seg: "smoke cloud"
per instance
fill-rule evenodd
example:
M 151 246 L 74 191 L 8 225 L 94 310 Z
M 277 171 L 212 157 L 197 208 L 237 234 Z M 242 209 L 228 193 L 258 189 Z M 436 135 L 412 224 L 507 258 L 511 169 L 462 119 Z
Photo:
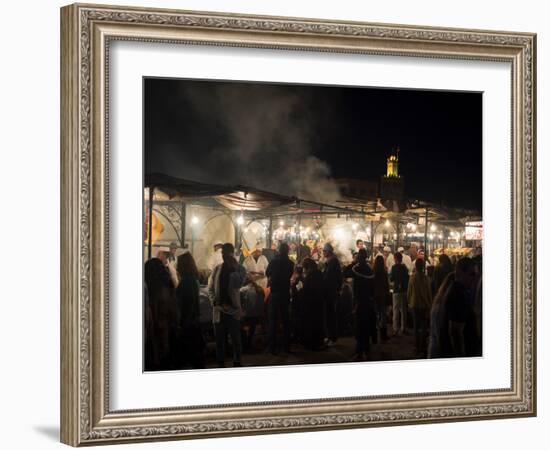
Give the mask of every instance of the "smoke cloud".
M 145 151 L 150 172 L 161 172 L 181 178 L 223 185 L 242 184 L 273 192 L 324 202 L 333 202 L 339 198 L 338 187 L 331 178 L 329 166 L 313 154 L 315 133 L 322 133 L 322 126 L 318 121 L 318 114 L 311 114 L 313 98 L 297 92 L 301 87 L 281 89 L 276 85 L 261 85 L 249 83 L 218 83 L 181 81 L 174 85 L 173 97 L 162 101 L 170 103 L 170 108 L 160 107 L 161 113 L 152 119 L 153 124 L 172 121 L 175 117 L 163 117 L 172 111 L 181 121 L 177 135 L 163 136 L 158 125 L 153 142 L 149 141 Z M 150 83 L 164 82 L 162 80 L 146 80 Z M 148 103 L 154 107 L 154 99 Z

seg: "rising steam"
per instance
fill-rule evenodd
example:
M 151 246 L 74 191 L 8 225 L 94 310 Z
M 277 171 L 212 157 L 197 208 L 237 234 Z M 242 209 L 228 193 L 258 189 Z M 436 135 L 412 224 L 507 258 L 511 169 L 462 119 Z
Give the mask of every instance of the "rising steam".
M 179 142 L 174 139 L 159 143 L 151 152 L 152 170 L 187 179 L 224 185 L 242 184 L 281 194 L 299 196 L 303 198 L 325 202 L 333 202 L 339 198 L 338 186 L 331 180 L 329 166 L 314 155 L 311 138 L 322 131 L 308 111 L 309 103 L 307 95 L 286 89 L 280 89 L 276 86 L 236 83 L 187 82 L 181 81 L 173 95 L 179 98 L 180 108 L 187 108 L 185 116 L 200 126 L 195 127 L 185 124 L 186 134 Z M 206 128 L 213 136 L 201 135 Z

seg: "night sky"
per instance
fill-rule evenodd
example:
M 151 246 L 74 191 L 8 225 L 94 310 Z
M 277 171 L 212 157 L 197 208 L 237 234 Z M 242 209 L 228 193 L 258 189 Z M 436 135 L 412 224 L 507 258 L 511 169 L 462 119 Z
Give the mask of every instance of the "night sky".
M 248 83 L 145 78 L 144 82 L 145 172 L 160 172 L 181 178 L 224 185 L 243 184 L 285 194 L 325 201 L 334 200 L 335 188 L 329 177 L 378 180 L 386 169 L 386 158 L 395 146 L 400 146 L 400 173 L 405 179 L 405 196 L 410 199 L 418 199 L 481 211 L 482 201 L 482 93 L 476 93 L 347 87 Z

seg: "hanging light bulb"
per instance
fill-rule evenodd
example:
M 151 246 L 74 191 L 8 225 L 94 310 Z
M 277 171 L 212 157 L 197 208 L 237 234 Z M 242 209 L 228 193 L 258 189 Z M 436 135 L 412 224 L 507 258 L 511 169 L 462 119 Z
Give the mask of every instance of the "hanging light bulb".
M 238 225 L 242 225 L 244 222 L 244 218 L 242 214 L 237 217 L 237 223 Z
M 194 226 L 195 225 L 199 223 L 199 220 L 197 216 L 193 216 L 191 220 L 191 222 Z

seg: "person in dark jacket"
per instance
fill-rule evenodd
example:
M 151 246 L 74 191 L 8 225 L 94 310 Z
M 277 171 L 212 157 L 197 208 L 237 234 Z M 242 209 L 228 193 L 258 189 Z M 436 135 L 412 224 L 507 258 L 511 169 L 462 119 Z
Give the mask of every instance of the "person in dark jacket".
M 146 328 L 151 329 L 151 343 L 152 355 L 145 355 L 146 370 L 163 370 L 175 368 L 174 360 L 176 355 L 176 339 L 177 313 L 173 281 L 167 268 L 159 258 L 152 258 L 145 263 L 144 274 L 148 297 L 149 309 L 149 318 L 152 322 L 152 326 L 146 324 Z
M 477 274 L 475 269 L 475 265 L 472 259 L 465 257 L 458 260 L 455 270 L 455 280 L 448 293 L 446 300 L 448 327 L 451 347 L 448 351 L 443 351 L 449 356 L 467 357 L 476 356 L 481 356 L 480 347 L 480 341 L 477 331 L 477 326 L 476 317 L 474 309 L 475 295 L 477 284 Z
M 380 337 L 382 341 L 387 341 L 388 338 L 387 333 L 387 307 L 389 303 L 390 293 L 388 275 L 386 270 L 386 266 L 383 255 L 379 255 L 375 257 L 373 269 L 375 278 L 374 279 L 374 291 L 375 307 L 377 312 L 378 326 L 380 333 Z
M 199 276 L 196 264 L 191 253 L 188 252 L 178 256 L 177 261 L 177 271 L 179 282 L 176 292 L 176 301 L 178 309 L 179 339 L 181 350 L 183 366 L 189 366 L 196 369 L 205 368 L 204 357 L 204 351 L 205 345 L 200 324 L 199 291 Z
M 334 248 L 330 243 L 326 243 L 323 248 L 323 254 L 325 258 L 325 266 L 323 274 L 325 293 L 325 300 L 326 310 L 325 314 L 326 332 L 326 342 L 329 347 L 336 343 L 338 335 L 338 325 L 337 320 L 339 296 L 343 281 L 342 269 L 339 261 L 334 252 Z
M 267 351 L 273 354 L 277 354 L 277 335 L 278 317 L 280 314 L 280 319 L 283 329 L 283 345 L 286 352 L 290 351 L 290 280 L 294 270 L 294 263 L 288 258 L 289 250 L 289 246 L 285 243 L 281 243 L 278 253 L 269 264 L 266 270 L 266 275 L 268 278 L 268 285 L 270 288 L 270 294 L 268 302 L 268 340 Z
M 323 348 L 324 328 L 324 289 L 323 274 L 318 268 L 317 263 L 311 258 L 306 258 L 303 262 L 303 287 L 300 293 L 304 309 L 304 321 L 303 338 L 304 346 L 309 350 L 319 350 Z
M 405 333 L 407 314 L 407 295 L 409 276 L 408 270 L 403 262 L 403 257 L 402 253 L 398 252 L 394 255 L 395 264 L 392 267 L 390 273 L 390 280 L 393 284 L 392 307 L 393 305 L 393 335 Z
M 374 302 L 374 274 L 367 262 L 368 255 L 366 249 L 362 248 L 357 253 L 356 263 L 351 269 L 350 274 L 353 278 L 353 308 L 355 316 L 356 355 L 355 360 L 361 361 L 368 355 L 371 339 L 373 343 L 377 343 L 376 320 L 376 312 Z
M 209 279 L 208 286 L 208 294 L 212 307 L 212 313 L 216 343 L 216 358 L 218 367 L 225 367 L 225 348 L 228 335 L 231 339 L 231 345 L 233 352 L 233 367 L 242 367 L 241 318 L 243 314 L 240 291 L 246 276 L 246 269 L 238 264 L 235 255 L 235 249 L 233 243 L 224 243 L 222 247 L 222 255 L 223 263 L 215 267 Z
M 434 298 L 430 314 L 430 328 L 428 350 L 428 358 L 437 358 L 453 356 L 449 333 L 448 311 L 446 303 L 449 292 L 455 281 L 454 272 L 450 272 L 444 280 Z

